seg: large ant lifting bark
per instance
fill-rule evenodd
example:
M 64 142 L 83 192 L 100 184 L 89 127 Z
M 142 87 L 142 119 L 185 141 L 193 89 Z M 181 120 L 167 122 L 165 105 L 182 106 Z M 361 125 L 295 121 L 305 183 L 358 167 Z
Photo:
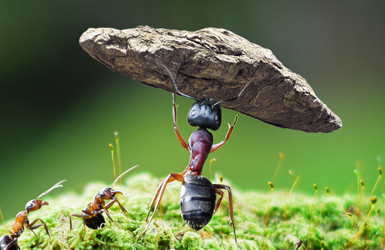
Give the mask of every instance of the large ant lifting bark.
M 47 226 L 43 220 L 39 218 L 30 223 L 28 217 L 29 212 L 38 210 L 45 205 L 49 205 L 49 203 L 38 199 L 46 195 L 53 190 L 57 188 L 62 187 L 61 183 L 67 180 L 62 180 L 46 191 L 37 197 L 37 199 L 29 201 L 26 205 L 25 211 L 19 212 L 16 217 L 13 225 L 12 226 L 12 231 L 9 231 L 11 235 L 3 235 L 0 239 L 0 250 L 16 250 L 21 248 L 17 245 L 17 240 L 23 232 L 25 227 L 30 230 L 38 237 L 33 230 L 42 226 L 44 226 L 46 232 L 50 237 L 50 234 Z M 35 225 L 35 224 L 40 221 L 40 224 Z
M 102 189 L 100 193 L 95 194 L 92 202 L 87 205 L 81 212 L 81 214 L 70 214 L 70 228 L 72 231 L 72 221 L 71 216 L 83 218 L 83 225 L 93 229 L 103 228 L 106 222 L 102 214 L 104 211 L 108 218 L 114 223 L 115 223 L 109 214 L 108 210 L 114 203 L 118 204 L 123 214 L 128 218 L 128 214 L 127 210 L 123 207 L 115 196 L 117 194 L 126 194 L 122 191 L 116 190 L 116 191 L 109 187 L 107 187 Z M 114 182 L 111 187 L 114 187 L 117 181 L 127 173 L 137 167 L 139 166 L 137 165 L 126 171 L 116 178 Z M 106 206 L 105 202 L 106 200 L 111 200 Z
M 222 200 L 224 194 L 223 189 L 227 190 L 229 194 L 230 211 L 230 215 L 234 233 L 235 242 L 237 243 L 234 221 L 232 193 L 230 186 L 219 184 L 213 184 L 206 178 L 202 176 L 202 169 L 205 161 L 210 153 L 215 151 L 225 144 L 229 138 L 240 114 L 236 115 L 234 122 L 229 128 L 224 140 L 217 144 L 213 145 L 213 136 L 207 129 L 215 130 L 219 129 L 221 122 L 221 110 L 219 104 L 224 102 L 233 101 L 239 98 L 252 80 L 248 82 L 235 98 L 230 99 L 218 102 L 210 98 L 204 98 L 199 100 L 180 92 L 172 75 L 168 68 L 162 65 L 168 72 L 177 92 L 182 96 L 187 97 L 196 101 L 192 106 L 188 114 L 187 120 L 189 125 L 200 127 L 189 137 L 189 143 L 187 144 L 179 131 L 177 123 L 177 109 L 175 103 L 175 95 L 173 92 L 173 115 L 174 129 L 177 137 L 183 147 L 190 152 L 190 161 L 188 165 L 182 173 L 172 173 L 168 175 L 166 179 L 161 182 L 152 200 L 146 220 L 146 222 L 155 203 L 154 211 L 143 233 L 147 230 L 158 208 L 167 185 L 169 183 L 176 180 L 182 183 L 180 198 L 181 213 L 185 222 L 193 229 L 197 231 L 203 228 L 211 219 L 213 215 L 217 210 Z M 216 194 L 220 196 L 216 203 Z

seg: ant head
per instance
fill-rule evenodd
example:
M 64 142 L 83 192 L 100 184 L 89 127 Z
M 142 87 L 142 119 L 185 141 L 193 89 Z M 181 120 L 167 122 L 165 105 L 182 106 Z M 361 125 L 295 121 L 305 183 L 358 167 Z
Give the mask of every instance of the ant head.
M 101 198 L 106 199 L 111 199 L 112 196 L 113 198 L 114 194 L 113 195 L 114 190 L 112 188 L 106 187 L 107 188 L 103 188 L 100 193 Z
M 114 198 L 116 194 L 124 194 L 124 192 L 120 191 L 116 191 L 111 188 L 105 187 L 107 188 L 102 189 L 100 193 L 100 197 L 105 200 L 109 200 Z
M 213 130 L 218 130 L 221 124 L 221 110 L 219 105 L 215 105 L 216 101 L 210 98 L 204 98 L 196 101 L 193 105 L 190 110 L 188 114 L 187 120 L 189 125 L 194 127 L 195 126 L 207 128 Z
M 192 99 L 196 101 L 191 108 L 188 115 L 188 121 L 189 125 L 202 127 L 210 129 L 215 130 L 219 129 L 221 122 L 221 110 L 219 104 L 225 102 L 237 100 L 242 94 L 247 87 L 255 78 L 249 81 L 243 88 L 236 97 L 229 99 L 217 102 L 210 98 L 204 98 L 199 100 L 195 98 L 185 94 L 179 91 L 175 81 L 170 71 L 165 65 L 161 64 L 167 71 L 171 79 L 176 91 L 182 96 Z M 175 96 L 173 92 L 173 102 L 175 106 Z
M 37 200 L 32 200 L 27 203 L 25 209 L 27 212 L 28 214 L 31 211 L 35 211 L 40 209 L 43 205 L 49 205 L 49 203 L 47 202 L 43 202 L 42 200 L 36 199 Z

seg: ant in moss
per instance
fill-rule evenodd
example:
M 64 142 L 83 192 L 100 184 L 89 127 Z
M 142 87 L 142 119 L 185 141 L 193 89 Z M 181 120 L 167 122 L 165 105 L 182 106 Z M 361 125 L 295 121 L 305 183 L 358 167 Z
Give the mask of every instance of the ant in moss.
M 102 189 L 100 193 L 95 194 L 92 202 L 87 205 L 81 212 L 81 214 L 70 214 L 70 228 L 72 231 L 72 221 L 71 216 L 82 218 L 83 222 L 83 226 L 86 226 L 92 229 L 104 228 L 106 223 L 102 213 L 105 212 L 108 218 L 114 223 L 115 223 L 109 214 L 108 210 L 114 203 L 118 204 L 123 214 L 128 218 L 129 216 L 127 211 L 121 204 L 115 196 L 115 195 L 120 194 L 124 195 L 125 193 L 122 191 L 116 190 L 116 191 L 109 187 L 107 187 Z M 137 165 L 126 171 L 116 178 L 112 186 L 113 187 L 120 178 L 130 171 L 139 166 Z M 105 202 L 106 200 L 111 200 L 106 206 Z
M 14 224 L 12 226 L 12 231 L 9 231 L 11 235 L 3 235 L 0 239 L 0 250 L 16 250 L 21 248 L 17 245 L 17 240 L 23 232 L 25 227 L 30 230 L 38 237 L 33 230 L 42 226 L 44 226 L 46 232 L 50 237 L 50 234 L 47 226 L 43 220 L 39 218 L 30 223 L 28 217 L 29 212 L 38 210 L 45 205 L 49 205 L 49 203 L 45 201 L 40 200 L 40 198 L 46 195 L 53 190 L 57 188 L 62 187 L 61 183 L 67 180 L 62 180 L 46 191 L 37 197 L 37 199 L 29 201 L 26 205 L 25 211 L 19 212 L 16 216 Z M 35 224 L 40 221 L 40 224 L 35 225 Z
M 187 144 L 179 131 L 177 123 L 177 115 L 175 101 L 175 94 L 172 92 L 173 100 L 173 115 L 174 129 L 177 137 L 183 147 L 190 152 L 190 161 L 188 165 L 182 173 L 171 173 L 159 185 L 153 198 L 146 218 L 146 222 L 155 203 L 154 211 L 143 233 L 145 233 L 154 217 L 155 213 L 158 208 L 167 184 L 176 180 L 182 183 L 180 198 L 181 213 L 184 220 L 190 227 L 196 231 L 201 229 L 208 224 L 212 217 L 219 207 L 224 194 L 223 189 L 227 190 L 229 195 L 230 210 L 230 214 L 234 235 L 235 242 L 238 244 L 236 236 L 234 221 L 232 193 L 230 186 L 219 184 L 213 184 L 206 178 L 202 176 L 202 169 L 205 161 L 210 153 L 215 151 L 224 145 L 228 140 L 240 114 L 236 115 L 234 122 L 229 128 L 224 140 L 217 144 L 213 144 L 213 136 L 207 129 L 215 130 L 219 129 L 221 122 L 221 110 L 219 104 L 224 102 L 233 101 L 239 98 L 247 87 L 254 79 L 247 83 L 235 98 L 217 102 L 210 98 L 197 99 L 182 93 L 178 89 L 175 81 L 169 69 L 164 65 L 162 65 L 168 72 L 176 90 L 182 96 L 187 97 L 196 101 L 192 106 L 188 114 L 187 119 L 189 125 L 195 127 L 200 127 L 189 137 L 189 143 Z M 216 194 L 220 195 L 217 202 Z

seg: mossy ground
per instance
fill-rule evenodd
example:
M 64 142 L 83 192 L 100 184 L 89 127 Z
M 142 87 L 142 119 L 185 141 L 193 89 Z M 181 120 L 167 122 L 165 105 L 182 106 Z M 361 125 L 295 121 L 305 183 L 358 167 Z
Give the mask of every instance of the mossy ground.
M 120 211 L 118 204 L 111 207 L 110 212 L 116 224 L 111 223 L 106 217 L 107 225 L 103 229 L 93 230 L 87 228 L 85 233 L 81 218 L 73 218 L 74 229 L 70 231 L 69 214 L 74 213 L 78 214 L 92 199 L 95 194 L 108 185 L 104 183 L 92 183 L 86 186 L 82 195 L 66 192 L 54 199 L 46 199 L 51 205 L 42 207 L 41 212 L 30 213 L 30 221 L 36 218 L 43 218 L 53 235 L 49 238 L 42 227 L 36 229 L 37 237 L 29 230 L 25 230 L 17 242 L 22 249 L 190 249 L 239 249 L 235 243 L 232 228 L 230 224 L 228 195 L 224 197 L 221 207 L 207 226 L 198 233 L 189 228 L 181 218 L 179 202 L 180 183 L 171 183 L 168 187 L 161 203 L 160 210 L 146 234 L 138 238 L 146 226 L 145 220 L 150 202 L 160 180 L 145 173 L 132 177 L 124 178 L 124 185 L 116 188 L 128 194 L 117 198 L 127 210 L 131 218 L 127 219 Z M 383 224 L 384 219 L 383 211 L 377 210 L 384 205 L 382 200 L 373 205 L 373 209 L 368 217 L 368 198 L 362 198 L 361 212 L 358 219 L 353 211 L 356 206 L 357 199 L 355 195 L 338 196 L 322 194 L 319 189 L 315 202 L 312 196 L 294 192 L 290 195 L 286 192 L 276 190 L 272 191 L 268 223 L 265 228 L 270 192 L 241 191 L 233 187 L 235 223 L 238 242 L 242 249 L 296 249 L 299 242 L 303 243 L 298 249 L 383 249 L 381 245 L 384 237 Z M 8 221 L 5 226 L 0 226 L 0 235 L 7 234 L 13 221 Z M 212 183 L 219 183 L 218 179 Z

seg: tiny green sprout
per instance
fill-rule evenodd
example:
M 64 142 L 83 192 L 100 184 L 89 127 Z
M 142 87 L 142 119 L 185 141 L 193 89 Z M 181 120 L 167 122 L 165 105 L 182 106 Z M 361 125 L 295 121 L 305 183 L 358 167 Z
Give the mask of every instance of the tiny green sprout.
M 318 190 L 318 188 L 316 184 L 313 184 L 313 186 L 315 190 L 316 193 Z
M 118 161 L 119 171 L 119 175 L 121 175 L 122 174 L 121 161 L 120 153 L 119 140 L 118 132 L 116 131 L 115 130 L 114 135 L 116 144 L 117 152 Z M 120 179 L 120 183 L 122 186 L 122 179 Z
M 383 160 L 382 156 L 379 155 L 377 158 L 378 165 L 381 166 L 382 166 Z
M 211 159 L 209 163 L 210 165 L 210 179 L 212 179 L 212 165 L 215 160 L 216 162 L 216 158 L 212 158 L 214 159 Z
M 328 196 L 330 193 L 330 189 L 327 187 L 325 187 L 326 193 Z
M 351 214 L 353 213 L 348 212 L 345 214 L 350 217 L 354 216 Z
M 265 228 L 266 228 L 269 220 L 270 212 L 270 207 L 272 194 L 274 187 L 272 182 L 268 182 L 268 184 L 270 187 L 270 194 L 269 199 L 267 212 L 267 216 L 265 224 Z M 266 239 L 267 241 L 267 238 Z
M 376 213 L 376 215 L 379 215 L 381 209 L 379 208 L 381 207 L 378 207 Z
M 358 170 L 354 170 L 354 172 L 357 177 L 358 178 L 359 178 L 359 174 Z
M 382 168 L 380 167 L 377 168 L 378 170 L 380 178 L 382 175 Z
M 365 186 L 364 181 L 362 180 L 359 181 L 363 189 Z
M 0 216 L 5 226 L 5 222 L 4 218 L 1 207 L 0 205 Z
M 223 176 L 222 175 L 218 178 L 220 179 L 220 183 L 223 183 Z
M 115 180 L 117 176 L 116 175 L 115 165 L 114 154 L 114 148 L 112 144 L 110 142 L 109 146 L 111 151 L 111 155 L 113 166 L 114 180 Z
M 283 152 L 282 154 L 280 151 L 279 155 L 279 159 L 278 164 L 275 171 L 273 177 L 273 181 L 272 179 L 273 183 L 280 169 L 281 163 L 284 158 Z
M 371 198 L 370 197 L 370 201 L 372 205 L 376 204 L 377 200 L 377 197 L 375 196 Z

